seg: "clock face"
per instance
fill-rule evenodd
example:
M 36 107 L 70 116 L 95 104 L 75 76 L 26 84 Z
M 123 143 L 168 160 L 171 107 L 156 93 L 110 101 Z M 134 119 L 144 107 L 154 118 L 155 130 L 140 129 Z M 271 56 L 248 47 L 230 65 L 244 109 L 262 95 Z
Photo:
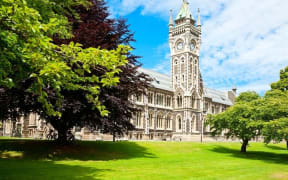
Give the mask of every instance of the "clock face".
M 183 42 L 179 42 L 177 45 L 177 50 L 179 50 L 183 49 Z

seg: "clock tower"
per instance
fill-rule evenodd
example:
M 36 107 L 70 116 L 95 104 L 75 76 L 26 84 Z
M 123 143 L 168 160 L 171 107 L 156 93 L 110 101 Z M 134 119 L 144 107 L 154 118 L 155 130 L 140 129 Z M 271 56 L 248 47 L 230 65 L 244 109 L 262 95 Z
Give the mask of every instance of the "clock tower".
M 201 39 L 201 31 L 200 10 L 198 9 L 197 23 L 192 15 L 189 7 L 189 3 L 185 0 L 183 0 L 180 10 L 175 20 L 173 20 L 172 10 L 170 11 L 169 32 L 169 42 L 171 54 L 171 77 L 174 94 L 174 105 L 176 113 L 176 132 L 187 134 L 199 133 L 201 126 L 200 120 L 203 110 L 202 104 L 203 100 L 203 83 L 199 66 L 199 62 Z

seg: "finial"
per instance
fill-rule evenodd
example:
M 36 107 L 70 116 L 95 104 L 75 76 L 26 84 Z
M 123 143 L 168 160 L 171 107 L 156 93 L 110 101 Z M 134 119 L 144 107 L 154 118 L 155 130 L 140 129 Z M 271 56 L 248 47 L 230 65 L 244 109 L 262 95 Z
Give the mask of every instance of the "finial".
M 171 8 L 170 10 L 170 15 L 169 26 L 173 26 L 173 12 Z
M 198 8 L 198 14 L 197 23 L 197 27 L 201 27 L 201 21 L 200 8 Z

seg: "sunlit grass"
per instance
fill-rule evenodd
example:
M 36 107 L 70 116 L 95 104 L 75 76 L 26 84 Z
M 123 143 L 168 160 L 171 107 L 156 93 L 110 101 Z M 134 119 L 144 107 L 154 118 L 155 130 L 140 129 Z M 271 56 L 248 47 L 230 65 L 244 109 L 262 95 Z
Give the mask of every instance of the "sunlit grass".
M 288 152 L 285 148 L 285 144 L 272 145 L 266 146 L 262 143 L 251 143 L 246 154 L 240 153 L 240 143 L 207 143 L 177 142 L 119 142 L 115 143 L 109 142 L 77 142 L 76 144 L 68 146 L 60 146 L 52 142 L 44 141 L 2 139 L 0 142 L 0 178 L 7 179 L 118 179 L 156 179 L 154 180 L 164 179 L 243 179 L 247 180 L 252 179 L 288 179 Z

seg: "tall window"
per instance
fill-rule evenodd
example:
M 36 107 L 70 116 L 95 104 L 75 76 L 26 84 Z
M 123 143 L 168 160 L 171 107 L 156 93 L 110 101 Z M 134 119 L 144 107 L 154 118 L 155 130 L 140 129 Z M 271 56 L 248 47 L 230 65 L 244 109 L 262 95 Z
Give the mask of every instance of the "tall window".
M 182 97 L 183 96 L 179 95 L 177 97 L 177 104 L 178 108 L 181 107 L 182 107 Z
M 171 97 L 170 96 L 166 96 L 166 105 L 167 107 L 171 107 Z
M 190 66 L 189 71 L 192 75 L 193 65 L 193 59 L 191 57 L 190 62 Z
M 141 127 L 141 112 L 136 112 L 136 127 Z
M 181 130 L 182 128 L 182 124 L 181 117 L 178 117 L 178 130 Z
M 153 103 L 153 93 L 149 92 L 151 93 L 148 93 L 148 103 L 151 104 Z
M 156 98 L 156 105 L 160 104 L 159 103 L 159 95 L 157 93 Z
M 204 108 L 207 113 L 209 109 L 209 105 L 206 101 L 205 106 Z
M 175 60 L 174 63 L 174 73 L 177 74 L 178 74 L 178 60 Z
M 200 107 L 200 101 L 201 100 L 197 99 L 197 109 L 201 108 Z
M 162 128 L 163 126 L 162 127 L 163 123 L 162 125 L 163 121 L 162 123 L 163 119 L 163 118 L 162 114 L 158 114 L 157 117 L 156 124 L 157 128 Z
M 149 127 L 152 128 L 153 126 L 153 114 L 151 113 L 149 113 L 148 117 L 149 115 Z
M 181 60 L 181 73 L 185 73 L 185 59 L 183 57 Z
M 218 105 L 216 108 L 216 114 L 220 112 L 220 107 Z
M 194 95 L 193 95 L 191 100 L 191 104 L 192 108 L 195 108 L 196 99 Z
M 159 105 L 164 105 L 164 95 L 160 94 L 157 94 L 156 99 L 156 104 Z
M 168 115 L 166 121 L 166 128 L 169 129 L 171 128 L 171 121 L 172 123 L 171 117 L 172 116 Z
M 142 95 L 140 94 L 141 95 L 137 95 L 136 98 L 138 102 L 142 102 Z

